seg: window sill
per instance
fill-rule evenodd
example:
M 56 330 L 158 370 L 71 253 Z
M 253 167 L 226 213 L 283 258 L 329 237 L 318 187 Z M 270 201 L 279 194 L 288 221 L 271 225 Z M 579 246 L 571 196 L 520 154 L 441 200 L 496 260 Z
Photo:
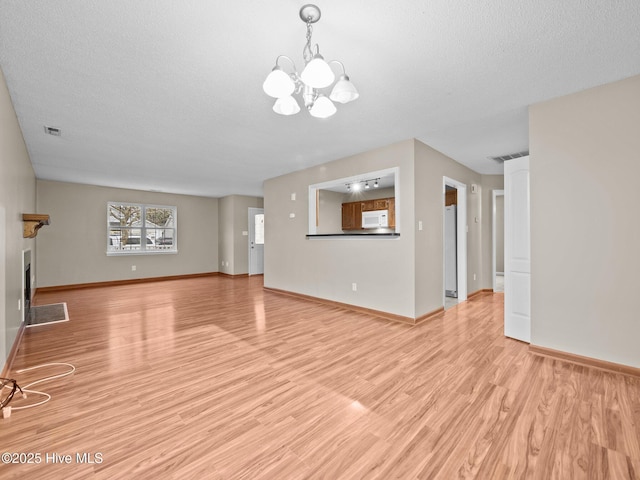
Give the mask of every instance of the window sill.
M 107 251 L 106 254 L 108 256 L 122 256 L 155 255 L 160 255 L 177 254 L 179 250 L 158 250 L 156 251 Z

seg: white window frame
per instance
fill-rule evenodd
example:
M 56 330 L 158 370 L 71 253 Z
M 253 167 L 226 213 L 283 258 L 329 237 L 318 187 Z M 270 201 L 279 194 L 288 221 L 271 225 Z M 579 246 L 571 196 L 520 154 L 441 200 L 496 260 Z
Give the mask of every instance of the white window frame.
M 178 254 L 177 236 L 178 225 L 177 216 L 177 207 L 173 206 L 113 201 L 107 202 L 106 227 L 107 225 L 106 236 L 106 252 L 107 256 L 145 255 L 151 255 Z M 110 244 L 111 230 L 115 228 L 110 224 L 110 209 L 111 205 L 117 205 L 131 207 L 137 207 L 141 209 L 141 225 L 137 226 L 125 227 L 133 229 L 140 230 L 140 235 L 141 241 L 139 250 L 110 250 Z M 158 229 L 173 229 L 172 245 L 168 248 L 147 250 L 147 242 L 141 240 L 148 237 L 147 230 L 155 230 Z M 146 225 L 146 210 L 150 208 L 165 209 L 169 209 L 173 211 L 173 227 L 159 227 Z

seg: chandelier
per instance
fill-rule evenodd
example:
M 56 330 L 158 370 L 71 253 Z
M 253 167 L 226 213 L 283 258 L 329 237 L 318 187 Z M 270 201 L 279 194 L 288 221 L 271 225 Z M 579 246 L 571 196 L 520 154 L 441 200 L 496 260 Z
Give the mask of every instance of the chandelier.
M 306 43 L 303 50 L 304 68 L 299 75 L 292 58 L 285 55 L 278 56 L 274 67 L 267 77 L 263 84 L 263 89 L 266 94 L 277 99 L 273 107 L 274 112 L 283 115 L 292 115 L 300 112 L 300 107 L 293 95 L 300 95 L 306 108 L 311 116 L 319 118 L 327 118 L 336 113 L 337 109 L 333 102 L 345 104 L 358 98 L 359 94 L 347 75 L 343 64 L 336 60 L 326 62 L 319 52 L 319 46 L 315 44 L 315 54 L 311 43 L 313 24 L 319 20 L 321 15 L 320 9 L 316 5 L 306 4 L 300 10 L 300 17 L 306 24 Z M 335 80 L 335 75 L 329 64 L 338 64 L 342 71 L 328 98 L 322 90 L 332 86 Z M 293 73 L 287 73 L 279 65 L 280 59 L 287 59 L 293 66 Z

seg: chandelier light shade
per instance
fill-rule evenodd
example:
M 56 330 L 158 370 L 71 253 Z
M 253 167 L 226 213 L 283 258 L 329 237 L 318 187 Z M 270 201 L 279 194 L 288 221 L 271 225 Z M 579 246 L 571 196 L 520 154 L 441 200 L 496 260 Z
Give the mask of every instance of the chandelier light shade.
M 267 77 L 263 85 L 263 89 L 267 95 L 278 99 L 284 97 L 290 96 L 295 91 L 295 84 L 291 77 L 278 66 L 276 66 Z
M 292 59 L 284 55 L 277 56 L 276 64 L 263 83 L 263 89 L 266 94 L 277 99 L 273 107 L 274 112 L 283 115 L 292 115 L 300 112 L 300 106 L 294 95 L 299 95 L 310 115 L 317 118 L 327 118 L 335 114 L 337 110 L 333 102 L 344 104 L 357 99 L 359 95 L 355 87 L 346 74 L 344 66 L 341 62 L 334 60 L 327 62 L 319 52 L 319 47 L 316 43 L 314 53 L 311 42 L 312 34 L 312 25 L 320 19 L 320 10 L 316 5 L 306 4 L 300 10 L 300 18 L 306 23 L 307 29 L 306 37 L 307 41 L 303 50 L 304 70 L 299 74 Z M 293 73 L 286 73 L 279 64 L 281 59 L 287 59 L 293 67 Z M 330 66 L 336 63 L 343 69 L 336 83 L 336 75 Z M 322 90 L 333 86 L 330 93 Z
M 289 96 L 278 98 L 275 103 L 273 107 L 274 112 L 283 115 L 292 115 L 297 113 L 300 111 L 300 107 L 294 98 L 290 94 Z
M 305 67 L 300 76 L 300 79 L 307 85 L 317 89 L 328 87 L 330 85 L 334 82 L 335 76 L 329 65 L 318 52 Z
M 313 104 L 309 110 L 309 114 L 317 118 L 327 118 L 335 114 L 337 110 L 335 106 L 331 100 L 324 95 L 320 94 L 315 100 Z
M 344 104 L 354 100 L 358 98 L 359 94 L 347 75 L 343 74 L 336 83 L 332 90 L 330 97 L 332 101 Z

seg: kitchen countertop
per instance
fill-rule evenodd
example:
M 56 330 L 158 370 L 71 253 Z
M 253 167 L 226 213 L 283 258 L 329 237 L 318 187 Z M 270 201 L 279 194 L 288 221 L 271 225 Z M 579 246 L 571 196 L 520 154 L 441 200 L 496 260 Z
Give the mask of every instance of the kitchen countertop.
M 383 237 L 392 238 L 396 238 L 400 236 L 400 233 L 337 233 L 335 234 L 307 234 L 306 237 L 309 238 L 314 238 L 337 237 L 374 237 L 379 238 Z

